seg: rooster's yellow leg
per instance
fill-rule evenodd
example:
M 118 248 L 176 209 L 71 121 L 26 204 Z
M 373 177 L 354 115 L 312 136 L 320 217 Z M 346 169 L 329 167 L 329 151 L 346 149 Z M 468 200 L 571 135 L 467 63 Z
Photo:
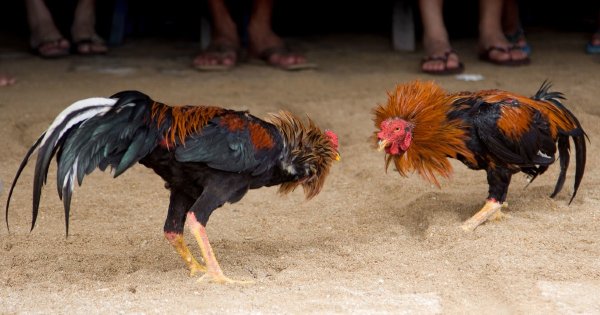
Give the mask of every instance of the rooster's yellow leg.
M 164 232 L 165 236 L 169 243 L 174 247 L 177 252 L 182 258 L 190 270 L 190 276 L 194 276 L 198 272 L 203 272 L 203 273 L 207 271 L 206 267 L 199 263 L 194 257 L 185 243 L 182 234 L 174 232 Z
M 253 283 L 250 281 L 239 281 L 228 278 L 223 273 L 216 258 L 209 242 L 205 227 L 196 218 L 193 212 L 189 212 L 187 215 L 187 223 L 192 233 L 196 239 L 200 248 L 204 262 L 205 262 L 207 270 L 205 274 L 198 280 L 200 281 L 207 280 L 211 282 L 226 284 L 233 283 L 238 283 L 242 284 L 249 283 Z
M 481 224 L 487 220 L 493 215 L 500 211 L 502 205 L 497 201 L 493 199 L 488 199 L 482 209 L 473 216 L 464 222 L 461 226 L 463 230 L 470 232 L 477 228 Z

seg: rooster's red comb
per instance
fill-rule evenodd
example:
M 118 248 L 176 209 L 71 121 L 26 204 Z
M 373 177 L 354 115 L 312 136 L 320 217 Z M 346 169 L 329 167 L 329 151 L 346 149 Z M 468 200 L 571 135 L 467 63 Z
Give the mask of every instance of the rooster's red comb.
M 326 130 L 325 133 L 325 135 L 329 138 L 332 143 L 335 150 L 338 151 L 339 145 L 338 136 L 331 130 Z

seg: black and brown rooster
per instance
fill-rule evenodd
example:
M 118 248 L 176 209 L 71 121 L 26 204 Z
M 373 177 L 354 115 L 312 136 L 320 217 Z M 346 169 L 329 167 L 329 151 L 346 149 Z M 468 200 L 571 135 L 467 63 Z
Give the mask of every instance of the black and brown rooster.
M 287 193 L 299 186 L 303 186 L 306 198 L 312 198 L 320 192 L 333 161 L 339 160 L 337 136 L 331 131 L 321 131 L 309 118 L 307 123 L 286 112 L 270 116 L 269 122 L 258 119 L 247 112 L 206 106 L 193 106 L 173 107 L 154 101 L 144 94 L 136 91 L 124 91 L 107 98 L 90 98 L 76 102 L 64 110 L 28 151 L 17 172 L 10 191 L 8 202 L 19 177 L 33 153 L 37 151 L 33 188 L 33 217 L 31 229 L 35 226 L 42 188 L 45 184 L 50 163 L 54 156 L 58 164 L 57 175 L 58 193 L 64 203 L 67 235 L 71 197 L 76 182 L 81 185 L 83 178 L 97 168 L 103 170 L 111 166 L 114 178 L 138 162 L 152 169 L 165 181 L 170 193 L 170 203 L 164 228 L 165 236 L 181 256 L 193 274 L 202 271 L 209 280 L 222 283 L 235 282 L 224 275 L 215 257 L 204 228 L 212 212 L 227 202 L 237 202 L 250 190 L 266 186 L 280 185 L 280 193 Z M 183 229 L 186 221 L 200 248 L 204 265 L 195 259 L 183 240 Z M 6 208 L 7 227 L 9 202 Z
M 505 201 L 512 174 L 523 172 L 529 176 L 531 181 L 546 171 L 554 161 L 557 149 L 560 157 L 560 173 L 552 198 L 563 188 L 570 159 L 569 137 L 573 139 L 576 151 L 575 183 L 570 203 L 576 195 L 584 173 L 586 158 L 585 134 L 578 120 L 561 102 L 564 98 L 561 92 L 549 92 L 550 84 L 544 83 L 535 95 L 530 98 L 499 90 L 487 90 L 475 92 L 448 93 L 433 82 L 414 81 L 406 84 L 398 85 L 395 91 L 389 94 L 388 103 L 374 108 L 374 120 L 377 130 L 374 137 L 380 150 L 386 151 L 386 169 L 392 161 L 399 173 L 405 177 L 408 172 L 416 171 L 427 180 L 439 186 L 435 173 L 447 178 L 453 172 L 447 157 L 456 158 L 473 170 L 486 170 L 489 189 L 486 205 L 476 214 L 462 225 L 463 230 L 471 231 L 490 218 L 502 218 L 501 206 Z

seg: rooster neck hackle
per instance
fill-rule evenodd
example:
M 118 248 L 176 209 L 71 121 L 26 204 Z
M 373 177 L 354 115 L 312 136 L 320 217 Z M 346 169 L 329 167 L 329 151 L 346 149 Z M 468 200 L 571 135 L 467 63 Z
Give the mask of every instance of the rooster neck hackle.
M 421 176 L 439 187 L 439 183 L 435 176 L 436 173 L 447 178 L 452 174 L 452 167 L 448 160 L 448 157 L 456 158 L 460 155 L 474 164 L 476 160 L 464 142 L 468 139 L 464 124 L 459 120 L 449 120 L 447 114 L 452 108 L 452 103 L 447 93 L 440 87 L 432 82 L 415 81 L 410 83 L 398 85 L 394 92 L 389 92 L 387 104 L 378 106 L 373 110 L 375 126 L 379 129 L 382 122 L 388 119 L 399 118 L 408 122 L 414 126 L 412 133 L 412 143 L 404 154 L 386 156 L 386 169 L 393 160 L 399 173 L 404 176 L 413 171 L 417 171 Z M 377 141 L 376 132 L 373 140 Z
M 169 127 L 163 136 L 170 146 L 178 141 L 183 144 L 187 136 L 199 130 L 204 126 L 214 117 L 226 111 L 225 109 L 212 106 L 177 106 L 173 107 L 157 102 L 153 102 L 151 110 L 151 117 L 157 124 L 160 130 L 165 122 L 170 121 Z
M 305 123 L 297 117 L 288 112 L 281 111 L 277 114 L 273 114 L 266 119 L 271 123 L 280 131 L 283 141 L 283 163 L 298 166 L 302 165 L 307 166 L 312 170 L 313 176 L 301 178 L 299 180 L 280 184 L 279 193 L 286 194 L 292 191 L 300 185 L 302 185 L 307 199 L 311 199 L 319 193 L 329 172 L 331 164 L 335 159 L 337 154 L 335 146 L 327 135 L 316 126 L 311 119 L 307 117 L 307 123 Z

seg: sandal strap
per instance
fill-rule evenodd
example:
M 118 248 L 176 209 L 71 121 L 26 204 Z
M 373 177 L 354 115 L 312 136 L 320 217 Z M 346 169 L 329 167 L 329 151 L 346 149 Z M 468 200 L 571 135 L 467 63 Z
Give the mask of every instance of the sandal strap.
M 431 61 L 442 61 L 446 62 L 451 54 L 454 54 L 458 56 L 458 54 L 454 49 L 450 49 L 450 50 L 445 51 L 443 55 L 442 56 L 438 55 L 439 56 L 433 55 L 423 57 L 422 62 L 423 63 Z
M 53 44 L 55 45 L 59 45 L 61 41 L 66 41 L 66 39 L 62 37 L 60 37 L 56 38 L 48 39 L 37 41 L 30 40 L 30 48 L 35 49 L 36 49 L 43 45 Z
M 443 55 L 432 55 L 423 57 L 422 62 L 433 61 L 448 61 L 448 57 L 450 57 L 450 55 L 454 54 L 458 56 L 458 54 L 454 49 L 450 49 L 450 50 L 445 51 Z
M 88 37 L 84 37 L 79 39 L 73 39 L 73 41 L 76 45 L 83 44 L 97 44 L 104 45 L 106 44 L 105 40 L 98 35 L 96 34 L 94 34 Z
M 282 55 L 288 55 L 293 53 L 292 51 L 287 44 L 282 45 L 284 46 L 276 46 L 265 49 L 258 54 L 258 58 L 265 61 L 269 61 L 270 57 L 277 54 Z
M 515 32 L 511 34 L 507 34 L 507 33 L 504 34 L 508 41 L 512 43 L 515 43 L 521 39 L 523 39 L 525 38 L 525 34 L 524 30 L 520 25 Z

